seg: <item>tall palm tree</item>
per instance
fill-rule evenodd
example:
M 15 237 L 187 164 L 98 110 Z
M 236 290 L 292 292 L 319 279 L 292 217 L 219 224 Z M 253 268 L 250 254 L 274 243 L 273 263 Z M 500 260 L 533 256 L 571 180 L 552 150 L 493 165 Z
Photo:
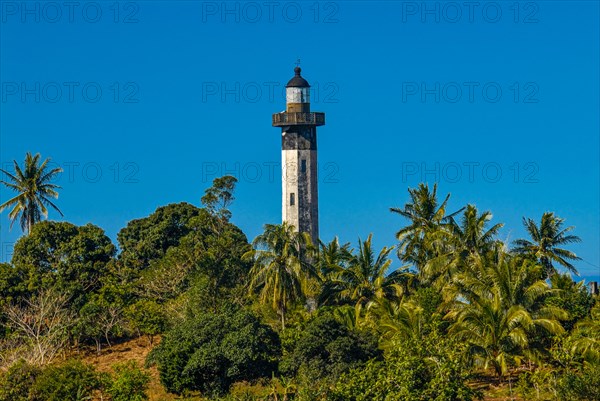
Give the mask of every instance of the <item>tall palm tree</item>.
M 480 214 L 475 206 L 469 204 L 465 209 L 459 225 L 452 217 L 452 224 L 453 233 L 458 242 L 458 248 L 470 254 L 485 254 L 489 249 L 499 231 L 503 226 L 502 222 L 487 228 L 488 223 L 492 219 L 492 215 L 490 211 L 486 211 Z
M 573 260 L 582 260 L 573 252 L 560 247 L 572 243 L 577 243 L 581 241 L 579 237 L 568 233 L 575 228 L 572 226 L 563 228 L 564 219 L 558 217 L 551 212 L 545 212 L 542 216 L 539 227 L 532 219 L 527 218 L 523 218 L 523 223 L 532 240 L 519 239 L 514 242 L 515 246 L 514 251 L 518 253 L 530 255 L 538 260 L 543 265 L 545 278 L 554 274 L 558 271 L 552 262 L 555 262 L 572 272 L 578 275 L 577 269 L 568 261 Z
M 360 309 L 373 300 L 382 298 L 391 299 L 398 298 L 402 292 L 402 287 L 399 283 L 400 276 L 406 271 L 402 270 L 396 271 L 388 275 L 387 273 L 391 264 L 389 256 L 394 247 L 384 247 L 377 255 L 372 247 L 372 234 L 364 241 L 359 240 L 359 250 L 357 255 L 353 255 L 349 261 L 347 267 L 339 266 L 331 273 L 329 279 L 324 286 L 323 297 L 328 300 L 335 300 L 341 303 L 353 302 Z
M 409 188 L 410 201 L 401 208 L 394 207 L 389 209 L 394 213 L 397 213 L 409 220 L 409 225 L 399 230 L 396 235 L 399 242 L 399 246 L 397 250 L 399 258 L 405 262 L 414 263 L 419 271 L 423 267 L 427 260 L 431 255 L 430 245 L 434 235 L 442 227 L 447 227 L 451 218 L 463 209 L 446 216 L 446 209 L 450 194 L 445 197 L 444 201 L 440 204 L 437 198 L 437 185 L 435 183 L 431 192 L 427 184 L 420 183 L 418 188 Z
M 8 216 L 11 221 L 11 228 L 16 220 L 19 219 L 21 228 L 25 233 L 30 233 L 32 228 L 35 223 L 41 220 L 42 216 L 47 218 L 48 212 L 47 205 L 55 210 L 62 216 L 64 215 L 53 202 L 48 198 L 58 198 L 58 192 L 55 190 L 61 187 L 50 182 L 63 170 L 59 168 L 50 169 L 48 165 L 50 157 L 40 163 L 41 157 L 39 153 L 34 156 L 29 152 L 26 155 L 24 169 L 20 168 L 16 160 L 14 160 L 14 175 L 2 169 L 0 171 L 6 175 L 10 182 L 1 180 L 0 183 L 18 193 L 15 197 L 11 198 L 0 206 L 0 212 L 6 208 L 13 207 Z
M 253 243 L 254 250 L 247 253 L 244 257 L 253 259 L 254 265 L 250 272 L 250 290 L 259 292 L 260 303 L 266 304 L 270 303 L 280 316 L 282 329 L 285 329 L 285 322 L 286 313 L 292 304 L 305 298 L 305 288 L 309 280 L 317 276 L 316 272 L 303 253 L 307 248 L 308 240 L 305 235 L 295 231 L 294 227 L 284 222 L 280 225 L 267 224 L 263 233 L 256 237 Z

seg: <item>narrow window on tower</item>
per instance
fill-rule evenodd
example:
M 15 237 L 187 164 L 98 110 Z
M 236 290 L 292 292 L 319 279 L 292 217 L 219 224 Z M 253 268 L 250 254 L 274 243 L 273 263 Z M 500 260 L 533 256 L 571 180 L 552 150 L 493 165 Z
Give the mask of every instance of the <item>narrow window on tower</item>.
M 290 193 L 290 206 L 294 206 L 295 204 L 295 195 L 294 193 Z
M 307 160 L 303 159 L 301 161 L 301 172 L 304 173 L 306 172 L 306 161 Z

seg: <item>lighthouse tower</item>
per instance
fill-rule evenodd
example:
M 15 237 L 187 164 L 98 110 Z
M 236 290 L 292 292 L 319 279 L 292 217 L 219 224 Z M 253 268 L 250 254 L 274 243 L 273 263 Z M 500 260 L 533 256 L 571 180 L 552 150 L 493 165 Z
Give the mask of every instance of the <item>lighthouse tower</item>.
M 301 75 L 301 67 L 295 67 L 295 76 L 286 84 L 286 111 L 272 115 L 272 123 L 273 127 L 281 127 L 282 133 L 282 220 L 294 226 L 298 232 L 307 232 L 315 243 L 319 239 L 318 219 L 317 142 L 317 126 L 325 125 L 325 114 L 320 112 L 310 112 L 310 85 Z

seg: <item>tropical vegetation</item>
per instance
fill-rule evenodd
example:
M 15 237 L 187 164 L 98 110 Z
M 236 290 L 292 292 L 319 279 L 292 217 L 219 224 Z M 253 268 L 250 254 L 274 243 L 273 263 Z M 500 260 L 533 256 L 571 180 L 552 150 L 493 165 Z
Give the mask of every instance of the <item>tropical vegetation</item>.
M 600 400 L 600 299 L 574 278 L 578 257 L 568 246 L 581 240 L 560 216 L 546 211 L 539 219 L 523 218 L 526 237 L 509 243 L 500 238 L 502 223 L 494 222 L 491 212 L 472 204 L 452 208 L 450 195 L 439 197 L 437 185 L 409 188 L 405 206 L 391 208 L 390 218 L 399 217 L 395 242 L 378 249 L 371 234 L 358 238 L 355 247 L 336 238 L 328 242 L 311 238 L 288 224 L 265 224 L 263 232 L 250 242 L 234 222 L 232 207 L 237 179 L 229 176 L 216 179 L 197 205 L 179 203 L 162 206 L 150 215 L 129 222 L 118 234 L 116 244 L 96 224 L 78 226 L 65 221 L 41 220 L 49 208 L 59 210 L 49 199 L 58 196 L 53 180 L 60 171 L 28 153 L 23 169 L 17 165 L 2 183 L 18 194 L 2 205 L 13 223 L 18 219 L 24 234 L 16 243 L 11 261 L 0 265 L 0 400 L 75 400 L 98 399 L 118 401 L 154 399 L 150 387 L 158 386 L 173 399 L 272 400 L 485 400 L 494 390 L 507 392 L 504 399 L 537 400 Z M 144 364 L 124 360 L 100 370 L 85 357 L 108 355 L 114 347 L 135 340 L 150 350 Z

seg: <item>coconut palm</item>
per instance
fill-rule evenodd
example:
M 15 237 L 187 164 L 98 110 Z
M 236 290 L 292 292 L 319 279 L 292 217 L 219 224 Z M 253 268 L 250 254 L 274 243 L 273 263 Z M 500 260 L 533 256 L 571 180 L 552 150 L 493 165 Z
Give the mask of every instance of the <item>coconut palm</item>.
M 580 355 L 589 363 L 600 364 L 600 303 L 591 310 L 590 315 L 585 319 L 580 321 L 576 326 L 573 334 L 572 347 L 571 349 L 573 353 Z
M 437 198 L 437 185 L 435 183 L 431 192 L 427 184 L 420 183 L 417 189 L 409 187 L 410 201 L 401 208 L 394 207 L 389 209 L 394 213 L 397 213 L 409 220 L 409 225 L 399 230 L 396 235 L 399 242 L 399 246 L 397 250 L 399 258 L 405 262 L 414 263 L 419 271 L 431 256 L 431 244 L 436 234 L 443 227 L 447 227 L 452 217 L 463 209 L 446 216 L 446 209 L 450 194 L 445 197 L 444 201 L 440 204 Z
M 317 257 L 320 273 L 325 277 L 336 272 L 338 272 L 346 268 L 349 262 L 352 258 L 352 254 L 349 243 L 347 243 L 340 245 L 339 240 L 336 236 L 332 241 L 327 244 L 319 240 L 319 252 Z
M 63 170 L 60 168 L 49 169 L 50 157 L 40 163 L 41 157 L 39 153 L 33 156 L 29 151 L 26 155 L 23 169 L 20 168 L 16 160 L 13 161 L 14 165 L 14 175 L 2 169 L 0 171 L 6 175 L 9 181 L 0 181 L 3 184 L 19 194 L 0 205 L 0 212 L 6 208 L 13 207 L 8 216 L 11 221 L 11 229 L 17 219 L 19 219 L 21 229 L 26 233 L 30 233 L 32 228 L 35 223 L 41 220 L 42 216 L 47 218 L 48 214 L 48 207 L 50 207 L 58 212 L 62 217 L 63 214 L 49 198 L 58 198 L 58 192 L 55 190 L 61 187 L 50 182 Z
M 325 243 L 319 240 L 319 250 L 317 258 L 319 271 L 322 281 L 322 285 L 320 289 L 319 304 L 333 304 L 338 303 L 338 299 L 336 299 L 337 289 L 339 286 L 337 279 L 341 273 L 348 268 L 348 264 L 352 260 L 353 256 L 349 242 L 341 245 L 337 236 L 329 243 Z
M 445 232 L 451 234 L 442 236 L 438 233 L 438 238 L 442 238 L 443 245 L 436 248 L 442 251 L 438 255 L 429 259 L 423 267 L 423 277 L 425 281 L 433 283 L 438 289 L 451 281 L 452 276 L 456 273 L 468 269 L 470 264 L 477 263 L 479 258 L 491 250 L 496 240 L 495 238 L 503 224 L 499 223 L 488 228 L 488 224 L 492 217 L 491 212 L 487 211 L 480 214 L 474 205 L 467 205 L 458 223 L 452 216 Z
M 292 304 L 305 298 L 305 287 L 310 279 L 317 277 L 316 272 L 303 253 L 307 248 L 308 240 L 304 234 L 296 232 L 293 226 L 285 223 L 279 225 L 267 224 L 263 233 L 253 241 L 254 250 L 247 253 L 244 257 L 253 259 L 254 265 L 250 272 L 250 290 L 259 292 L 259 301 L 264 304 L 271 304 L 280 316 L 282 329 L 285 329 L 285 322 L 286 313 Z
M 359 309 L 365 306 L 371 301 L 379 298 L 394 299 L 399 297 L 402 292 L 402 287 L 399 283 L 400 276 L 406 272 L 402 270 L 387 274 L 391 264 L 389 256 L 394 247 L 384 247 L 377 255 L 372 247 L 372 235 L 369 235 L 366 241 L 359 240 L 359 249 L 358 254 L 352 256 L 347 267 L 339 266 L 330 274 L 329 279 L 324 286 L 322 298 L 329 300 L 335 300 L 341 303 L 354 303 Z
M 453 281 L 456 292 L 450 311 L 444 318 L 455 321 L 449 331 L 459 339 L 467 344 L 474 361 L 481 363 L 485 368 L 492 367 L 498 376 L 505 375 L 511 365 L 518 366 L 524 358 L 536 358 L 536 351 L 532 346 L 536 335 L 542 332 L 550 334 L 558 334 L 564 331 L 558 320 L 567 319 L 567 313 L 560 308 L 544 304 L 544 299 L 554 292 L 542 278 L 542 267 L 530 260 L 505 253 L 500 249 L 496 249 L 472 270 L 456 274 Z
M 523 218 L 523 223 L 532 240 L 519 239 L 514 242 L 515 246 L 514 251 L 518 253 L 530 255 L 538 260 L 543 265 L 545 277 L 555 274 L 557 270 L 553 262 L 555 262 L 572 272 L 578 275 L 577 269 L 568 261 L 573 260 L 582 260 L 576 254 L 561 247 L 561 246 L 582 241 L 579 237 L 568 233 L 575 228 L 572 226 L 563 228 L 564 219 L 559 218 L 551 212 L 545 212 L 542 216 L 539 227 L 532 219 L 527 218 Z
M 383 348 L 387 348 L 393 342 L 392 340 L 398 335 L 404 338 L 421 339 L 424 333 L 425 325 L 426 321 L 423 315 L 423 308 L 412 300 L 396 302 L 384 299 L 371 302 L 368 306 L 368 315 L 377 321 L 377 327 L 381 334 L 380 341 Z
M 491 212 L 487 211 L 480 214 L 475 206 L 469 204 L 465 209 L 459 224 L 452 217 L 452 232 L 457 241 L 457 247 L 463 252 L 470 254 L 484 254 L 489 251 L 499 231 L 504 225 L 501 223 L 496 224 L 489 228 L 487 226 L 492 217 Z

